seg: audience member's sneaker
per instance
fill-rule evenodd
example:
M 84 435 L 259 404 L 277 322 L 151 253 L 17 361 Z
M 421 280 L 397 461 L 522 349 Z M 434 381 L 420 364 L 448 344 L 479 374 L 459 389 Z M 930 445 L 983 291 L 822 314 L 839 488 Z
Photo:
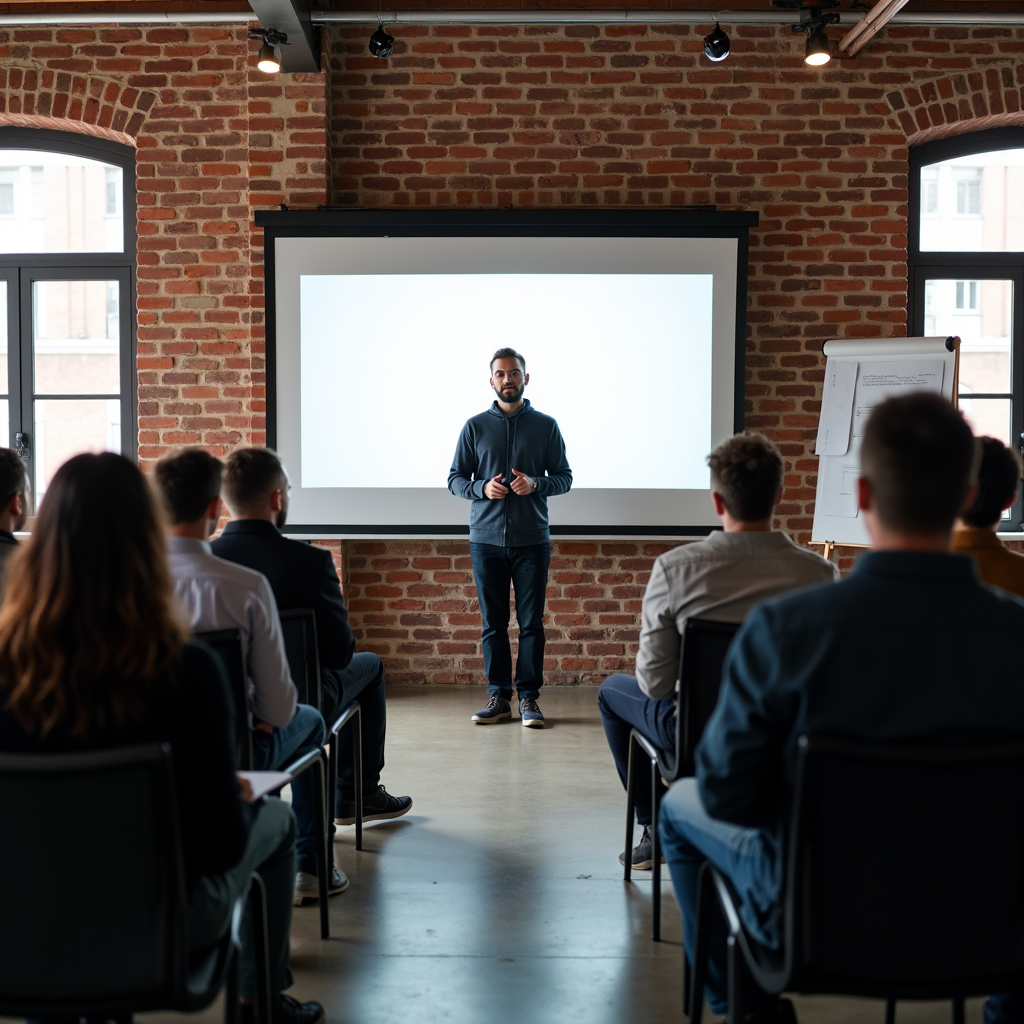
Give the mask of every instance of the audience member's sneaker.
M 643 826 L 643 831 L 639 844 L 632 850 L 631 867 L 636 870 L 651 870 L 653 866 L 652 853 L 652 843 L 649 826 Z M 625 866 L 625 853 L 619 855 L 619 863 Z M 662 855 L 660 859 L 661 863 L 665 863 L 665 859 Z
M 412 798 L 407 796 L 398 797 L 388 794 L 382 784 L 376 791 L 365 796 L 363 800 L 363 822 L 392 819 L 405 815 L 412 807 Z M 355 803 L 341 802 L 336 807 L 335 825 L 353 825 L 355 821 Z
M 744 1014 L 744 1024 L 798 1024 L 793 1003 L 788 999 L 779 998 Z
M 315 872 L 299 870 L 296 876 L 296 883 L 294 897 L 294 906 L 300 906 L 309 901 L 317 901 L 319 897 L 319 887 L 318 878 Z M 336 895 L 346 890 L 349 886 L 349 879 L 344 873 L 336 868 L 333 868 L 328 881 L 328 896 Z
M 271 1024 L 321 1024 L 327 1017 L 322 1005 L 314 1001 L 302 1003 L 282 992 L 271 997 Z M 255 1006 L 251 1003 L 240 1003 L 240 1024 L 254 1024 L 255 1016 Z
M 545 723 L 544 717 L 539 708 L 537 700 L 532 698 L 524 698 L 519 700 L 519 707 L 521 720 L 521 724 L 525 727 L 543 728 Z
M 479 724 L 489 724 L 504 719 L 512 718 L 511 706 L 509 701 L 497 696 L 492 696 L 486 707 L 472 716 L 472 721 Z

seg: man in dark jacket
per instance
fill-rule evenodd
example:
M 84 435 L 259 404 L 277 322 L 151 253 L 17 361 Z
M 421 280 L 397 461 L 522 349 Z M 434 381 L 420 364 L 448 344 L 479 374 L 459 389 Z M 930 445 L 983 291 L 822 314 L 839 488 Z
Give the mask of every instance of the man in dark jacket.
M 323 693 L 323 716 L 329 727 L 342 707 L 356 698 L 361 704 L 364 820 L 381 820 L 402 816 L 412 808 L 412 798 L 391 796 L 379 782 L 384 763 L 386 716 L 384 668 L 380 658 L 374 653 L 355 653 L 355 645 L 331 552 L 281 535 L 287 517 L 289 480 L 277 453 L 265 448 L 247 448 L 234 451 L 226 461 L 223 494 L 233 518 L 212 546 L 214 555 L 261 572 L 269 581 L 279 610 L 309 607 L 315 611 Z M 353 769 L 348 728 L 340 736 L 338 790 L 335 809 L 335 824 L 350 825 L 355 821 Z
M 529 381 L 523 357 L 511 348 L 501 348 L 492 356 L 490 384 L 498 397 L 489 409 L 467 421 L 460 436 L 448 481 L 450 493 L 473 501 L 470 519 L 470 549 L 482 616 L 482 646 L 490 700 L 486 707 L 472 716 L 474 723 L 487 724 L 510 718 L 513 678 L 508 628 L 510 619 L 509 587 L 514 587 L 519 637 L 515 679 L 522 725 L 543 728 L 544 722 L 537 700 L 543 681 L 544 632 L 543 619 L 550 550 L 547 497 L 567 493 L 573 480 L 557 421 L 535 410 L 522 394 Z
M 858 502 L 873 544 L 846 580 L 762 603 L 749 614 L 727 657 L 719 700 L 696 753 L 697 776 L 675 784 L 663 801 L 659 826 L 676 893 L 683 911 L 685 945 L 692 964 L 698 870 L 707 858 L 731 878 L 742 898 L 744 921 L 761 943 L 778 948 L 782 858 L 781 831 L 790 813 L 799 736 L 825 733 L 879 740 L 938 738 L 944 735 L 1007 737 L 1024 734 L 1024 694 L 1020 669 L 1024 643 L 1024 602 L 980 583 L 971 558 L 949 552 L 954 519 L 978 491 L 970 481 L 976 446 L 968 425 L 949 403 L 933 394 L 915 393 L 887 400 L 872 412 L 863 436 Z M 725 938 L 713 938 L 706 993 L 713 1013 L 727 1011 Z M 751 1017 L 760 1021 L 792 1020 L 792 1006 L 753 989 L 748 996 Z M 988 1023 L 1018 1019 L 1006 1012 L 1008 996 L 990 999 Z M 984 841 L 998 842 L 998 830 Z

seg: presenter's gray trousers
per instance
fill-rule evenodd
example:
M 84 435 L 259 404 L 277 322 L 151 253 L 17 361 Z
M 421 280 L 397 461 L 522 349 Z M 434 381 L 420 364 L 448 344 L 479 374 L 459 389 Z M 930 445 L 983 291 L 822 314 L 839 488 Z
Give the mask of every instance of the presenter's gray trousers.
M 470 548 L 482 617 L 482 647 L 489 694 L 511 700 L 515 687 L 520 698 L 536 698 L 543 683 L 543 665 L 545 642 L 543 619 L 551 544 L 504 547 L 498 545 L 471 543 Z M 510 588 L 514 590 L 519 631 L 519 648 L 514 681 L 508 628 L 511 616 Z
M 271 796 L 262 802 L 257 810 L 242 859 L 233 868 L 221 874 L 201 877 L 191 895 L 189 903 L 189 947 L 194 954 L 210 948 L 225 935 L 229 927 L 233 907 L 253 871 L 258 872 L 264 882 L 266 898 L 271 993 L 276 994 L 290 988 L 292 981 L 289 960 L 289 939 L 296 875 L 295 842 L 296 833 L 295 820 L 289 804 Z M 255 997 L 255 968 L 251 915 L 247 906 L 241 932 L 240 995 L 250 1000 Z

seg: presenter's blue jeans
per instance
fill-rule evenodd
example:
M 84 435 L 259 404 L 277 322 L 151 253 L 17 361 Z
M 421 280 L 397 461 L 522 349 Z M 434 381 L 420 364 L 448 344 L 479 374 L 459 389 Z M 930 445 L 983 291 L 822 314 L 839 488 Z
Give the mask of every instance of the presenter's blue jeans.
M 515 688 L 520 698 L 536 698 L 543 683 L 543 665 L 545 642 L 543 621 L 550 552 L 550 544 L 509 547 L 471 542 L 470 549 L 482 617 L 482 645 L 489 695 L 511 700 Z M 508 629 L 511 617 L 510 588 L 514 590 L 519 631 L 519 647 L 514 680 Z
M 744 923 L 754 938 L 773 949 L 778 947 L 778 903 L 781 892 L 782 865 L 781 846 L 776 836 L 768 830 L 744 828 L 711 818 L 703 808 L 695 778 L 686 778 L 675 783 L 661 801 L 659 833 L 683 919 L 686 954 L 692 966 L 694 957 L 699 872 L 704 861 L 709 861 L 731 880 L 742 900 L 741 912 Z M 727 1015 L 728 1005 L 726 926 L 717 905 L 712 929 L 705 995 L 712 1013 L 722 1016 Z M 763 993 L 747 976 L 746 1009 L 748 1013 L 777 998 Z
M 253 732 L 253 761 L 255 770 L 280 770 L 299 756 L 324 745 L 326 737 L 326 727 L 320 713 L 311 706 L 299 704 L 290 723 L 269 733 L 257 730 Z M 292 804 L 297 826 L 296 849 L 298 870 L 316 873 L 316 815 L 324 812 L 317 805 L 314 795 L 312 771 L 317 771 L 315 767 L 302 773 L 292 784 Z M 329 819 L 329 832 L 333 837 L 333 819 Z
M 675 703 L 671 700 L 657 700 L 647 697 L 640 688 L 635 676 L 615 673 L 606 679 L 599 689 L 598 702 L 607 739 L 622 785 L 626 787 L 628 776 L 628 753 L 630 732 L 634 727 L 660 750 L 671 751 L 675 747 L 676 717 Z M 637 775 L 635 787 L 635 806 L 637 821 L 644 827 L 652 823 L 650 760 L 644 755 L 637 759 Z

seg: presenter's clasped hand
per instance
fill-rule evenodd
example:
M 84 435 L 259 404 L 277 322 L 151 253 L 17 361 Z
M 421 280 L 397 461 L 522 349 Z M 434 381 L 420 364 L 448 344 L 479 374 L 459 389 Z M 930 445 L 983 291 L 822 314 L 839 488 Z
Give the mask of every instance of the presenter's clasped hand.
M 495 500 L 504 499 L 508 493 L 508 488 L 501 483 L 501 473 L 493 478 L 487 481 L 484 487 L 484 494 L 487 498 Z
M 534 479 L 522 473 L 517 470 L 513 469 L 513 480 L 511 486 L 512 490 L 518 495 L 527 495 L 537 490 L 538 485 Z

